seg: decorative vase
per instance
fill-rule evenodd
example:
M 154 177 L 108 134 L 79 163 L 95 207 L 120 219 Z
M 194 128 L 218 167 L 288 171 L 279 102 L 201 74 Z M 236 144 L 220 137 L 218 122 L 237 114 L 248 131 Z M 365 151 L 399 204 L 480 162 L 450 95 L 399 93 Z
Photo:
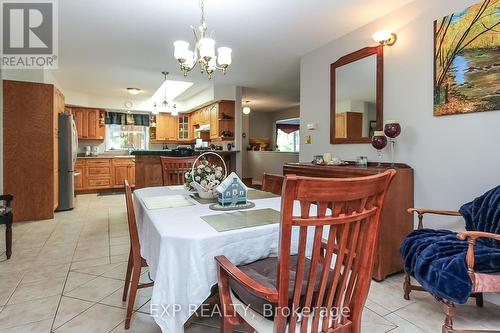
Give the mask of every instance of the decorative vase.
M 384 132 L 386 136 L 390 138 L 391 148 L 391 167 L 394 168 L 394 163 L 395 163 L 394 159 L 395 151 L 395 142 L 396 142 L 395 138 L 401 134 L 401 126 L 398 120 L 388 120 L 385 125 L 384 128 Z
M 381 168 L 382 150 L 382 149 L 386 147 L 387 143 L 387 139 L 383 131 L 375 131 L 373 136 L 372 139 L 372 146 L 377 150 L 378 156 L 379 161 L 377 166 Z

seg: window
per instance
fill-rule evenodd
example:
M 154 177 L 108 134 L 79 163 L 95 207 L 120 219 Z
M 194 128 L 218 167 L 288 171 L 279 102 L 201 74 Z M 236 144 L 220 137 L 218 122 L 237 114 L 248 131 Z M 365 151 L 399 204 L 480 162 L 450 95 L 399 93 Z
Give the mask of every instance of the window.
M 293 118 L 295 119 L 281 120 L 276 122 L 276 145 L 278 151 L 287 152 L 299 152 L 300 137 L 299 122 L 299 118 Z
M 108 124 L 106 130 L 106 150 L 117 150 L 140 149 L 147 149 L 147 126 L 124 125 Z

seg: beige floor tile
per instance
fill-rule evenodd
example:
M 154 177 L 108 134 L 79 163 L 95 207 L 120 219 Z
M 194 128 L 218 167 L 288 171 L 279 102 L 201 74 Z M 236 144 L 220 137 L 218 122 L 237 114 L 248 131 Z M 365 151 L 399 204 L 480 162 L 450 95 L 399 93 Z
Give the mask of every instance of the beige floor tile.
M 14 304 L 24 302 L 31 300 L 62 294 L 62 292 L 65 280 L 65 277 L 61 278 L 49 279 L 35 282 L 27 283 L 21 283 L 16 289 L 9 300 L 7 304 Z
M 123 244 L 119 245 L 111 245 L 110 250 L 110 255 L 113 256 L 127 254 L 129 254 L 130 250 L 130 245 L 128 244 Z
M 57 312 L 53 326 L 53 329 L 56 329 L 77 316 L 85 311 L 96 303 L 81 300 L 63 296 L 61 299 Z
M 219 333 L 220 331 L 220 329 L 219 328 L 215 328 L 199 324 L 191 324 L 185 331 L 185 333 Z
M 74 289 L 96 278 L 96 276 L 77 272 L 69 272 L 68 277 L 67 277 L 63 293 L 66 294 L 73 290 Z
M 24 273 L 22 272 L 16 272 L 12 273 L 0 273 L 0 289 L 4 289 L 9 288 L 16 287 L 20 282 L 23 277 Z M 0 264 L 0 270 L 2 266 Z
M 365 304 L 365 307 L 371 310 L 381 316 L 384 316 L 392 312 L 388 309 L 387 309 L 379 304 L 369 299 L 368 298 Z
M 367 308 L 365 308 L 363 312 L 361 326 L 361 332 L 371 332 L 376 333 L 381 332 L 379 333 L 387 332 L 397 327 L 396 325 L 379 315 Z
M 162 333 L 160 327 L 156 323 L 152 317 L 148 315 L 135 312 L 131 320 L 131 324 L 129 329 L 125 330 L 124 326 L 124 322 L 121 323 L 109 333 Z
M 86 249 L 76 250 L 73 257 L 73 261 L 77 261 L 91 259 L 95 259 L 103 257 L 109 256 L 109 246 L 103 246 L 99 247 L 91 248 Z
M 102 304 L 119 307 L 126 308 L 128 303 L 122 301 L 123 291 L 123 287 L 109 296 L 98 302 Z M 146 304 L 151 298 L 152 292 L 152 288 L 145 288 L 137 290 L 137 294 L 134 306 L 134 311 Z
M 405 320 L 394 313 L 391 313 L 383 317 L 397 326 L 394 330 L 390 331 L 392 333 L 432 333 L 426 331 L 419 327 Z
M 150 310 L 151 302 L 149 301 L 146 303 L 137 310 L 137 311 L 145 314 L 149 314 L 151 313 Z
M 116 237 L 110 238 L 110 244 L 111 246 L 120 245 L 129 245 L 130 243 L 130 238 L 127 234 L 127 236 Z
M 80 261 L 74 260 L 71 265 L 71 271 L 73 271 L 85 268 L 99 266 L 107 264 L 111 263 L 110 262 L 109 256 L 105 256 L 100 258 L 95 259 L 85 260 Z
M 116 266 L 102 274 L 102 276 L 112 278 L 123 280 L 125 280 L 125 277 L 128 263 L 126 262 L 121 262 L 117 264 L 113 264 L 116 265 Z
M 6 304 L 13 293 L 16 287 L 17 286 L 10 286 L 12 287 L 1 289 L 0 290 L 0 306 L 2 306 Z
M 67 276 L 69 269 L 71 263 L 67 263 L 63 264 L 55 265 L 39 266 L 34 268 L 26 273 L 22 279 L 22 283 L 30 283 L 35 282 L 52 279 L 63 278 Z
M 77 272 L 84 273 L 97 276 L 100 276 L 110 271 L 111 271 L 124 263 L 115 263 L 113 264 L 107 264 L 96 266 L 84 268 L 75 269 L 74 271 Z M 125 273 L 123 273 L 124 277 Z
M 129 254 L 129 253 L 125 254 L 115 256 L 111 256 L 110 261 L 111 259 L 111 263 L 126 262 L 128 262 Z
M 108 332 L 117 326 L 121 322 L 124 320 L 126 312 L 123 309 L 97 304 L 87 310 L 55 330 L 56 333 L 104 333 Z
M 486 302 L 484 307 L 480 308 L 475 305 L 473 299 L 465 305 L 457 305 L 457 314 L 454 318 L 454 327 L 462 329 L 493 330 L 500 330 L 500 307 Z M 436 332 L 440 331 L 444 320 L 444 315 L 441 305 L 428 294 L 425 300 L 414 303 L 393 313 L 398 316 L 429 332 Z
M 60 297 L 58 296 L 49 297 L 26 302 L 5 306 L 0 315 L 0 329 L 4 329 L 36 322 L 53 318 L 55 314 Z
M 84 300 L 97 302 L 105 298 L 110 295 L 114 292 L 122 287 L 123 282 L 119 280 L 101 277 L 96 278 L 74 289 L 70 292 L 65 295 L 76 298 Z
M 368 300 L 372 301 L 385 308 L 391 311 L 395 311 L 410 304 L 415 302 L 420 296 L 416 293 L 412 294 L 411 300 L 409 302 L 403 298 L 403 294 L 402 287 L 388 281 L 378 282 L 372 281 L 369 292 L 368 296 Z
M 44 320 L 37 322 L 25 325 L 14 327 L 9 328 L 4 330 L 0 330 L 0 333 L 50 333 L 52 324 L 52 319 L 46 319 L 48 320 Z

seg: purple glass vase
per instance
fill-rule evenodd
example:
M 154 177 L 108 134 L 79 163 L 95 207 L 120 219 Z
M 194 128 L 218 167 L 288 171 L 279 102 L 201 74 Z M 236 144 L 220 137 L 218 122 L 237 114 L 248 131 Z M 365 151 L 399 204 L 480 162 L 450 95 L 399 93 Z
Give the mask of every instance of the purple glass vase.
M 384 132 L 386 136 L 390 138 L 391 148 L 391 167 L 394 168 L 395 166 L 395 158 L 394 160 L 395 152 L 395 138 L 401 134 L 401 127 L 399 121 L 395 120 L 388 120 L 385 125 L 384 128 Z
M 386 146 L 387 144 L 387 137 L 385 136 L 383 131 L 375 131 L 373 136 L 372 139 L 372 146 L 377 150 L 379 162 L 378 160 L 378 167 L 381 167 L 382 151 Z
M 388 121 L 387 121 L 384 128 L 384 132 L 387 137 L 391 138 L 395 138 L 401 134 L 401 127 L 398 121 L 394 120 L 390 120 Z

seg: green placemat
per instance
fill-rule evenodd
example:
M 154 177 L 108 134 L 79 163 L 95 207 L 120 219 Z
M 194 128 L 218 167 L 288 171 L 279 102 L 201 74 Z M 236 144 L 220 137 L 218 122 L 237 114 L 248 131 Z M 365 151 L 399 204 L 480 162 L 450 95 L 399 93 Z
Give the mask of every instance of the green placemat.
M 201 216 L 202 219 L 218 232 L 222 232 L 226 231 L 272 224 L 279 223 L 280 219 L 280 212 L 269 208 L 263 209 L 244 211 L 240 211 L 213 215 Z
M 163 196 L 147 197 L 142 199 L 147 209 L 158 209 L 169 208 L 182 207 L 194 205 L 195 204 L 182 195 L 165 195 L 167 196 Z
M 247 194 L 247 199 L 250 200 L 266 199 L 269 198 L 278 197 L 280 196 L 269 192 L 266 192 L 258 190 L 249 190 Z M 203 199 L 199 197 L 195 194 L 192 194 L 192 198 L 201 204 L 210 204 L 215 203 L 217 202 L 217 198 L 209 199 Z

